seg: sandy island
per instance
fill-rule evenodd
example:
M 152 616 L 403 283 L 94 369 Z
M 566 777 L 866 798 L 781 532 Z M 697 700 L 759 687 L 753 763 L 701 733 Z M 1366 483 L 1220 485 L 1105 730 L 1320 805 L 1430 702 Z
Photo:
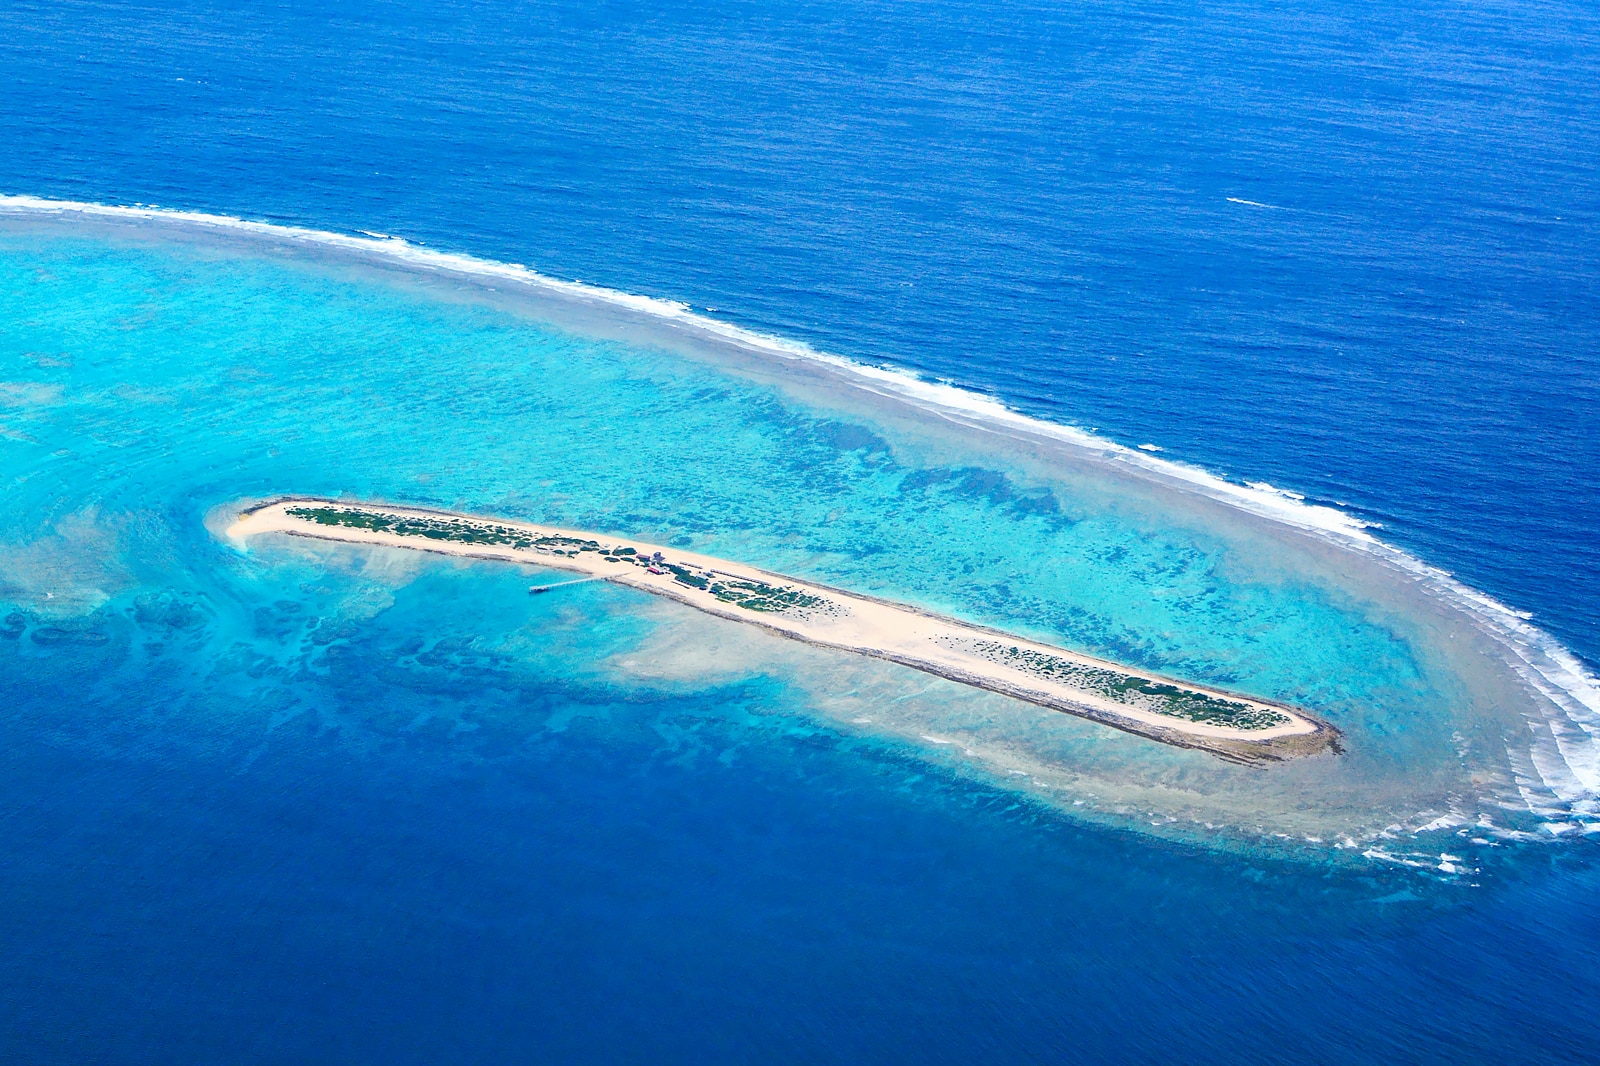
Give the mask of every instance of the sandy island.
M 552 567 L 674 598 L 701 610 L 816 645 L 876 657 L 1174 745 L 1207 750 L 1228 759 L 1250 762 L 1274 761 L 1338 749 L 1336 729 L 1301 710 L 1164 677 L 902 605 L 764 571 L 751 566 L 635 541 L 552 527 L 424 509 L 289 496 L 243 510 L 226 534 L 240 544 L 256 534 L 277 534 L 432 551 L 452 555 Z M 567 581 L 533 586 L 529 592 L 552 592 Z

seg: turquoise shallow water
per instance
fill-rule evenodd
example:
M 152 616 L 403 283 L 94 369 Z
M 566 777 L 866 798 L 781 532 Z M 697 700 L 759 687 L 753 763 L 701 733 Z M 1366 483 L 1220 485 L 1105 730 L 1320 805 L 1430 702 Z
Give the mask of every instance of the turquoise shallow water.
M 1599 21 L 1580 3 L 918 3 L 254 3 L 23 0 L 0 7 L 0 193 L 195 209 L 351 234 L 377 231 L 692 305 L 712 318 L 965 385 L 1054 424 L 1053 430 L 899 377 L 846 372 L 658 306 L 646 315 L 477 264 L 452 272 L 406 248 L 354 249 L 204 223 L 76 213 L 52 226 L 0 216 L 0 1061 L 26 1063 L 844 1062 L 1593 1063 L 1600 1040 L 1595 804 L 1600 792 L 1600 431 Z M 606 587 L 529 600 L 525 571 L 264 541 L 241 554 L 216 534 L 239 495 L 309 487 L 553 517 L 672 537 L 1173 670 L 1305 699 L 1345 728 L 1345 755 L 1250 772 L 880 664 L 819 653 Z M 1250 481 L 1268 481 L 1364 521 L 1408 558 Z M 1149 465 L 1152 454 L 1201 465 L 1216 477 Z
M 257 568 L 216 536 L 228 506 L 284 492 L 412 502 L 638 536 L 902 600 L 1135 664 L 1307 706 L 1343 730 L 1347 752 L 1259 774 L 873 664 L 795 649 L 628 597 L 595 600 L 605 619 L 654 618 L 626 650 L 574 658 L 578 674 L 603 668 L 692 687 L 695 675 L 765 677 L 796 690 L 815 716 L 909 745 L 912 754 L 1014 782 L 1059 806 L 1125 823 L 1178 820 L 1182 832 L 1286 833 L 1353 847 L 1389 825 L 1498 818 L 1527 762 L 1507 757 L 1526 710 L 1504 665 L 1488 688 L 1421 603 L 1366 581 L 1355 554 L 1299 542 L 1172 492 L 889 407 L 786 383 L 781 366 L 754 373 L 704 349 L 554 326 L 539 305 L 459 276 L 406 274 L 318 251 L 107 231 L 95 237 L 52 228 L 11 231 L 0 259 L 5 369 L 5 596 L 41 627 L 87 627 L 183 587 L 197 619 L 215 616 L 218 596 L 270 601 Z M 358 625 L 413 580 L 446 564 L 383 557 L 378 583 L 332 608 L 333 625 Z M 279 648 L 258 635 L 244 644 L 271 661 L 322 646 L 307 632 Z M 238 640 L 218 620 L 207 655 Z
M 181 250 L 113 249 L 67 240 L 6 256 L 9 428 L 27 505 L 12 512 L 20 534 L 44 511 L 58 521 L 88 506 L 131 505 L 152 484 L 184 483 L 194 505 L 217 505 L 255 494 L 290 491 L 408 500 L 646 536 L 932 605 L 995 624 L 1023 626 L 1088 649 L 1298 698 L 1363 696 L 1370 685 L 1411 687 L 1418 673 L 1403 642 L 1329 589 L 1253 572 L 1223 538 L 1169 524 L 1109 499 L 972 465 L 908 466 L 873 428 L 794 405 L 777 394 L 664 354 L 587 341 L 480 307 L 440 305 L 276 263 L 195 261 Z
M 0 864 L 7 908 L 0 1051 L 21 1061 L 430 1061 L 526 1056 L 556 1060 L 1053 1061 L 1070 1048 L 1098 1060 L 1278 1061 L 1286 1045 L 1335 1061 L 1427 1061 L 1441 1047 L 1584 1061 L 1593 1024 L 1562 1005 L 1590 995 L 1592 923 L 1559 895 L 1593 884 L 1582 856 L 1515 844 L 1536 823 L 1491 749 L 1526 725 L 1496 708 L 1505 663 L 1483 675 L 1440 643 L 1440 621 L 1353 553 L 1268 528 L 1123 474 L 994 437 L 692 345 L 599 338 L 551 326 L 545 305 L 469 282 L 165 227 L 137 232 L 14 225 L 0 241 L 0 466 L 8 485 L 0 515 L 0 681 Z M 261 539 L 243 553 L 220 534 L 241 498 L 286 491 L 392 498 L 635 533 L 905 599 L 1138 662 L 1305 701 L 1345 730 L 1345 754 L 1249 770 L 884 664 L 807 648 L 625 589 L 593 584 L 530 599 L 525 568 L 312 542 Z M 1442 998 L 1457 1009 L 1432 1019 L 1405 1005 Z

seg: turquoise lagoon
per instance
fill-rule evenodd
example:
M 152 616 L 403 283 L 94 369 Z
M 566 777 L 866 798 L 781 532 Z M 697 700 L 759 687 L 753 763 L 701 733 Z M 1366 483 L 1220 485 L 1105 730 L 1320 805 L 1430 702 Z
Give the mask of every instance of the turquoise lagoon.
M 341 727 L 324 685 L 343 647 L 400 614 L 453 635 L 450 649 L 395 646 L 382 680 L 427 695 L 429 655 L 466 655 L 629 700 L 746 688 L 763 693 L 755 728 L 828 735 L 1009 791 L 1060 813 L 1170 837 L 1434 865 L 1440 852 L 1532 832 L 1592 830 L 1593 742 L 1580 726 L 1588 684 L 1539 631 L 1339 519 L 1262 489 L 1249 491 L 899 375 L 853 367 L 645 301 L 534 280 L 512 269 L 420 253 L 416 247 L 139 214 L 12 211 L 0 226 L 0 587 L 19 668 L 65 647 L 93 657 L 99 677 L 182 679 L 182 714 L 239 716 L 269 730 L 300 719 Z M 1343 731 L 1343 752 L 1262 769 L 1236 766 L 880 663 L 806 648 L 623 589 L 586 585 L 534 603 L 513 568 L 286 540 L 238 551 L 217 534 L 238 502 L 288 492 L 415 503 L 638 536 L 911 603 L 1140 666 L 1305 706 Z M 362 726 L 390 740 L 414 729 L 560 732 L 579 711 L 510 704 L 486 723 L 439 695 L 430 713 Z

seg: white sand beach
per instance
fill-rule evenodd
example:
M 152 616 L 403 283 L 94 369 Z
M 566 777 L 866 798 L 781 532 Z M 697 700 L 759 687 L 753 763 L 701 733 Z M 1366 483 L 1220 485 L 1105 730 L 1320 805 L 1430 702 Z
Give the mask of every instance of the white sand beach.
M 551 567 L 669 597 L 715 615 L 753 625 L 795 640 L 878 658 L 1095 721 L 1168 744 L 1203 749 L 1236 761 L 1274 761 L 1338 749 L 1336 729 L 1301 710 L 1151 673 L 887 601 L 851 593 L 735 562 L 613 536 L 507 520 L 400 506 L 288 496 L 242 510 L 225 534 L 241 547 L 252 537 L 275 534 L 424 550 L 451 555 Z M 533 587 L 558 596 L 561 580 Z

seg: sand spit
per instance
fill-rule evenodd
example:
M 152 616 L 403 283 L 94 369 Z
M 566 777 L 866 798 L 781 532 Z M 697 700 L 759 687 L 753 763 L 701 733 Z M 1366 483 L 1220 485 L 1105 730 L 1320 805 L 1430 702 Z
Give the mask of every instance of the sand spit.
M 265 533 L 432 551 L 452 555 L 552 567 L 670 597 L 704 611 L 808 643 L 874 657 L 1091 720 L 1164 743 L 1205 750 L 1234 761 L 1268 762 L 1338 750 L 1338 731 L 1301 710 L 1161 676 L 875 598 L 847 592 L 725 560 L 601 534 L 419 508 L 302 497 L 284 497 L 243 510 L 226 535 L 238 543 Z M 557 595 L 562 581 L 531 588 Z

